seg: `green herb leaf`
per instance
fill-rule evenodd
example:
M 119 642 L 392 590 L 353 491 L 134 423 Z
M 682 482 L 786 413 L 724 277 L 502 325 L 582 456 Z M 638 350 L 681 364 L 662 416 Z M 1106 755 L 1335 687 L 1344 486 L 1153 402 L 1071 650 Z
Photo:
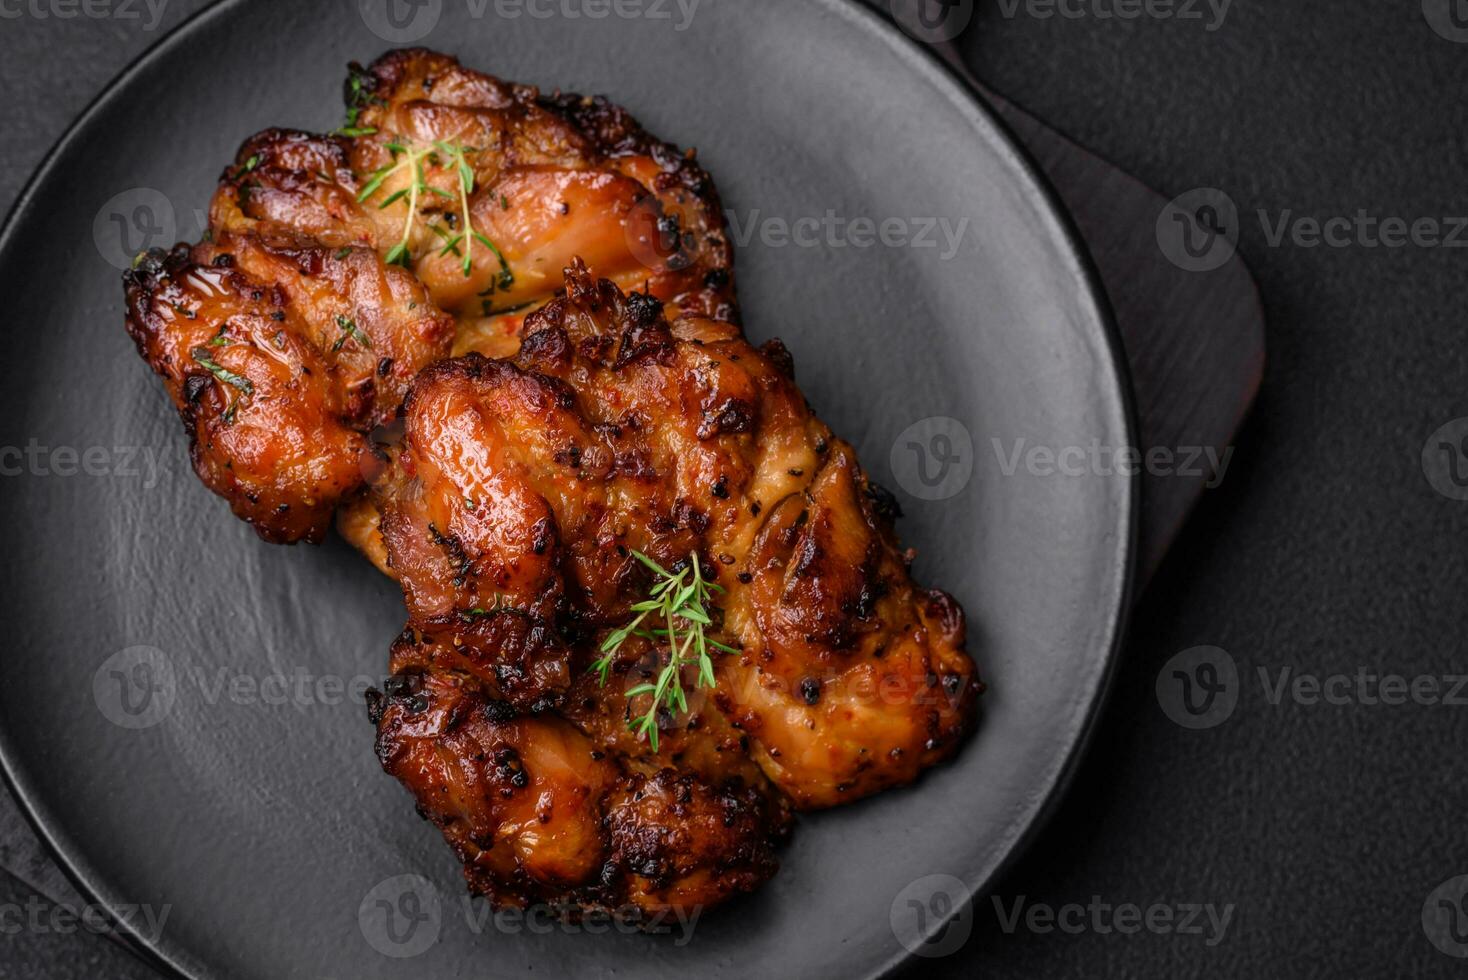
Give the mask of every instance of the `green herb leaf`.
M 196 347 L 191 352 L 192 358 L 219 380 L 236 388 L 246 395 L 253 395 L 253 384 L 245 377 L 230 371 L 211 359 L 209 355 L 209 350 L 205 347 Z
M 370 337 L 360 329 L 354 320 L 343 315 L 337 315 L 336 322 L 342 332 L 331 348 L 333 352 L 339 351 L 345 343 L 348 338 L 354 339 L 365 348 L 369 349 L 373 347 Z

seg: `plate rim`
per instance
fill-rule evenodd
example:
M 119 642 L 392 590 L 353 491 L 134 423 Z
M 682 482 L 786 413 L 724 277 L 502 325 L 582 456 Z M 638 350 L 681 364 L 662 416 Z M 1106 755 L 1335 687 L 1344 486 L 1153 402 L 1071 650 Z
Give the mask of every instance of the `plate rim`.
M 1015 133 L 972 84 L 929 47 L 910 37 L 868 5 L 882 0 L 804 0 L 882 41 L 900 61 L 940 91 L 1029 184 L 1025 195 L 1038 200 L 1045 230 L 1061 249 L 1100 336 L 1106 356 L 1094 370 L 1108 382 L 1098 390 L 1098 399 L 1131 446 L 1137 444 L 1138 418 L 1128 362 L 1109 298 L 1088 247 L 1054 186 Z M 1110 695 L 1136 594 L 1135 578 L 1141 507 L 1141 480 L 1135 475 L 1102 484 L 1121 489 L 1120 531 L 1110 565 L 1114 582 L 1107 590 L 1112 601 L 1106 615 L 1105 648 L 1091 681 L 1088 702 L 1068 738 L 1069 748 L 1049 784 L 1042 788 L 1003 857 L 986 872 L 966 872 L 959 876 L 965 887 L 964 904 L 974 904 L 1027 851 L 1058 809 L 1090 748 Z M 0 779 L 47 853 L 83 898 L 103 912 L 113 936 L 126 950 L 168 978 L 198 980 L 159 945 L 148 941 L 116 913 L 99 888 L 89 881 L 42 820 L 5 727 L 0 724 Z M 153 63 L 167 56 L 182 37 L 205 21 L 244 6 L 247 0 L 218 0 L 196 11 L 158 38 L 103 85 L 54 142 L 27 179 L 0 223 L 0 253 L 5 252 L 23 215 L 36 205 L 36 192 L 84 127 L 93 121 L 118 90 Z M 889 977 L 915 955 L 900 949 L 870 968 L 870 980 Z M 946 925 L 947 920 L 930 925 L 921 938 L 930 939 Z M 415 45 L 389 45 L 386 50 Z
M 1055 187 L 1014 131 L 969 81 L 928 45 L 922 44 L 882 17 L 869 4 L 881 0 L 811 0 L 852 21 L 863 21 L 918 72 L 938 84 L 961 107 L 974 110 L 992 129 L 1011 164 L 1027 178 L 1043 203 L 1050 228 L 1067 252 L 1083 293 L 1088 297 L 1108 355 L 1109 365 L 1097 364 L 1097 373 L 1107 372 L 1109 388 L 1102 394 L 1109 410 L 1118 411 L 1128 446 L 1139 444 L 1138 415 L 1128 361 L 1109 298 L 1088 246 Z M 1111 692 L 1136 595 L 1136 578 L 1141 506 L 1141 479 L 1136 475 L 1104 485 L 1125 487 L 1126 500 L 1121 510 L 1124 527 L 1112 569 L 1119 577 L 1106 647 L 1087 706 L 1071 737 L 1065 757 L 1003 857 L 985 874 L 960 874 L 967 891 L 963 903 L 975 905 L 985 892 L 1009 871 L 1045 828 L 1067 794 L 1091 745 Z M 884 980 L 917 956 L 900 949 L 874 968 L 872 980 Z M 933 939 L 952 918 L 931 925 L 921 936 L 924 941 Z

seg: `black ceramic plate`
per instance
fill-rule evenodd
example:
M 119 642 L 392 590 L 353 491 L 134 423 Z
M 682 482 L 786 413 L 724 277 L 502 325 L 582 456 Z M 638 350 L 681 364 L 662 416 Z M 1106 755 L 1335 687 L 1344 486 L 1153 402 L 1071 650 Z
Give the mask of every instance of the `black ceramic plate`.
M 303 3 L 221 3 L 173 34 L 115 83 L 62 141 L 20 202 L 0 241 L 0 287 L 11 318 L 0 395 L 0 509 L 9 540 L 0 596 L 8 631 L 0 751 L 17 793 L 65 865 L 180 975 L 215 978 L 571 976 L 875 976 L 912 952 L 943 953 L 968 934 L 964 898 L 987 883 L 1033 829 L 1074 764 L 1102 696 L 1127 596 L 1136 488 L 1092 452 L 1133 443 L 1116 343 L 1090 272 L 1049 193 L 985 109 L 907 38 L 843 0 L 554 0 L 448 0 Z M 123 332 L 118 265 L 140 247 L 196 238 L 215 178 L 243 138 L 269 125 L 324 129 L 339 123 L 343 67 L 400 43 L 425 43 L 506 78 L 611 95 L 663 137 L 698 149 L 733 215 L 742 301 L 752 338 L 784 337 L 810 400 L 906 508 L 900 534 L 919 551 L 917 578 L 956 593 L 970 614 L 973 653 L 990 685 L 977 738 L 915 787 L 802 820 L 776 879 L 755 895 L 662 936 L 572 933 L 537 920 L 495 920 L 465 900 L 452 856 L 374 759 L 360 688 L 378 679 L 403 616 L 397 591 L 340 543 L 286 549 L 261 543 L 191 476 L 181 426 Z M 1063 476 L 1030 450 L 1082 449 Z

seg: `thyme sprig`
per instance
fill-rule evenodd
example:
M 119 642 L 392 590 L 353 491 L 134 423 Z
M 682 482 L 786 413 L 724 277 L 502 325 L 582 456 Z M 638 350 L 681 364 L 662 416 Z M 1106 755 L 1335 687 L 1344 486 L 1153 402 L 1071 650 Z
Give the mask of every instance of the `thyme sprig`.
M 458 213 L 450 213 L 444 224 L 430 223 L 426 227 L 444 243 L 438 254 L 462 256 L 462 273 L 467 279 L 473 272 L 473 250 L 465 236 L 481 243 L 499 260 L 498 286 L 505 290 L 515 281 L 508 262 L 496 243 L 473 227 L 470 209 L 470 198 L 476 186 L 475 174 L 467 155 L 476 152 L 458 143 L 440 140 L 424 145 L 412 145 L 395 142 L 385 144 L 394 160 L 373 173 L 358 194 L 358 203 L 367 203 L 390 177 L 406 170 L 410 176 L 409 185 L 388 195 L 378 206 L 381 211 L 406 198 L 407 210 L 402 237 L 386 257 L 387 263 L 407 265 L 411 258 L 410 244 L 414 223 L 419 217 L 419 202 L 425 195 L 432 194 L 457 202 Z M 425 162 L 435 167 L 446 167 L 454 173 L 457 185 L 457 195 L 432 184 L 427 180 Z
M 386 263 L 407 265 L 411 255 L 409 245 L 421 195 L 428 192 L 444 193 L 428 184 L 423 162 L 433 153 L 432 147 L 418 147 L 392 142 L 386 145 L 394 161 L 377 170 L 358 194 L 358 203 L 364 203 L 376 193 L 387 179 L 405 170 L 410 174 L 409 185 L 391 194 L 378 205 L 380 211 L 405 198 L 407 202 L 407 213 L 401 240 L 388 252 Z
M 599 675 L 599 684 L 605 686 L 616 654 L 631 635 L 652 641 L 661 663 L 666 649 L 667 660 L 662 665 L 656 682 L 637 685 L 626 692 L 629 699 L 651 694 L 651 705 L 644 714 L 629 721 L 629 729 L 639 736 L 647 735 L 654 752 L 659 746 L 657 715 L 662 707 L 675 714 L 689 710 L 681 676 L 684 666 L 697 666 L 696 688 L 713 688 L 716 684 L 710 647 L 729 653 L 739 652 L 705 634 L 713 625 L 709 612 L 713 593 L 724 591 L 720 586 L 704 579 L 696 552 L 691 555 L 691 563 L 675 574 L 637 550 L 631 554 L 659 577 L 647 598 L 630 607 L 636 618 L 609 634 L 600 648 L 602 656 L 590 669 Z M 642 625 L 650 618 L 662 627 Z
M 440 256 L 453 252 L 458 255 L 466 232 L 486 247 L 498 259 L 501 269 L 499 277 L 500 288 L 507 289 L 513 282 L 513 277 L 506 259 L 496 244 L 487 237 L 473 228 L 469 205 L 469 199 L 475 189 L 475 173 L 467 161 L 465 148 L 460 144 L 436 140 L 432 146 L 447 158 L 449 166 L 455 171 L 458 179 L 461 231 L 452 236 L 435 225 L 429 227 L 446 242 Z M 462 252 L 463 257 L 462 268 L 464 276 L 468 279 L 472 270 L 472 246 L 465 245 Z

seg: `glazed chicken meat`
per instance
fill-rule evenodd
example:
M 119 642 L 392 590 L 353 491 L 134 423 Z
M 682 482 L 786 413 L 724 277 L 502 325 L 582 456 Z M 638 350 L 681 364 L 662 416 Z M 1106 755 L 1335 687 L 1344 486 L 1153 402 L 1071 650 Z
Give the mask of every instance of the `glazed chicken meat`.
M 804 400 L 783 344 L 751 345 L 738 326 L 727 237 L 713 184 L 691 156 L 651 137 L 614 104 L 504 83 L 430 51 L 395 51 L 347 78 L 348 127 L 328 137 L 273 129 L 247 140 L 215 193 L 206 241 L 144 256 L 126 277 L 128 330 L 181 413 L 198 477 L 269 542 L 320 542 L 332 524 L 402 587 L 408 622 L 391 647 L 388 682 L 368 700 L 378 758 L 455 851 L 470 889 L 498 906 L 550 905 L 568 916 L 602 911 L 632 917 L 717 904 L 770 878 L 795 813 L 835 806 L 910 782 L 954 753 L 972 728 L 981 684 L 967 651 L 963 611 L 951 596 L 916 585 L 891 525 L 898 508 Z
M 329 136 L 273 128 L 246 140 L 213 196 L 205 242 L 144 254 L 126 278 L 127 327 L 144 359 L 161 375 L 191 434 L 194 468 L 202 480 L 270 542 L 321 541 L 340 506 L 343 534 L 382 566 L 375 514 L 360 495 L 375 467 L 372 433 L 395 415 L 408 382 L 425 366 L 450 355 L 476 351 L 493 356 L 513 353 L 524 317 L 560 290 L 562 271 L 574 256 L 595 262 L 600 273 L 689 313 L 734 319 L 731 252 L 714 184 L 690 156 L 648 135 L 625 111 L 603 99 L 541 92 L 463 68 L 454 59 L 419 49 L 390 52 L 368 68 L 352 66 L 346 87 L 350 126 Z

